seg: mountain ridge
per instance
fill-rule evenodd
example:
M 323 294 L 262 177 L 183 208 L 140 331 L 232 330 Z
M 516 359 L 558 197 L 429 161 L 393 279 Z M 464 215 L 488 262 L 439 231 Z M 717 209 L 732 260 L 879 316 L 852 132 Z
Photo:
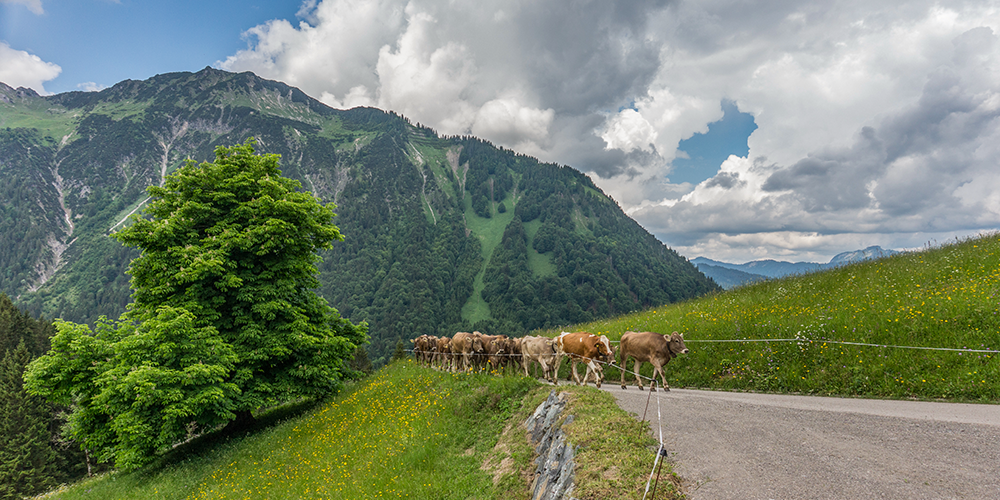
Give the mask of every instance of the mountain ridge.
M 156 184 L 185 161 L 210 161 L 216 146 L 237 144 L 255 136 L 259 153 L 280 153 L 282 171 L 320 199 L 338 204 L 336 222 L 347 239 L 322 255 L 320 292 L 348 319 L 371 323 L 371 354 L 377 363 L 400 341 L 428 332 L 442 336 L 464 328 L 512 334 L 651 307 L 718 290 L 718 286 L 631 219 L 585 175 L 570 167 L 544 163 L 471 136 L 442 136 L 397 114 L 372 108 L 333 109 L 286 84 L 263 79 L 252 73 L 233 73 L 207 68 L 196 73 L 167 73 L 143 81 L 127 80 L 98 92 L 71 92 L 48 97 L 0 86 L 0 242 L 0 288 L 33 313 L 91 323 L 101 315 L 116 317 L 130 301 L 126 265 L 136 254 L 105 236 L 144 206 L 147 186 Z
M 745 284 L 768 279 L 780 278 L 785 276 L 819 271 L 866 260 L 882 258 L 901 253 L 897 250 L 887 249 L 874 245 L 864 249 L 842 252 L 834 256 L 828 263 L 779 261 L 771 259 L 756 260 L 738 264 L 719 261 L 700 256 L 689 261 L 726 289 Z

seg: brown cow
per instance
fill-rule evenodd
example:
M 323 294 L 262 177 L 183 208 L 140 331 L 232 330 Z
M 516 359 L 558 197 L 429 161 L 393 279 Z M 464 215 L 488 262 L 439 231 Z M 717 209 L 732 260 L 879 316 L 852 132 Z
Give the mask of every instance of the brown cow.
M 621 375 L 621 388 L 625 390 L 625 366 L 628 358 L 632 357 L 635 361 L 633 370 L 639 389 L 643 391 L 643 385 L 639 373 L 642 362 L 650 362 L 653 366 L 653 380 L 659 371 L 663 389 L 669 392 L 669 387 L 666 381 L 663 366 L 679 354 L 687 354 L 689 351 L 684 343 L 683 334 L 678 334 L 676 331 L 669 335 L 664 335 L 653 332 L 635 332 L 627 331 L 622 335 L 620 343 Z M 651 391 L 655 391 L 655 384 L 651 384 Z
M 437 345 L 435 363 L 439 364 L 442 369 L 447 371 L 450 370 L 450 366 L 452 361 L 451 344 L 451 339 L 448 337 L 441 337 L 437 339 Z
M 510 353 L 506 360 L 506 365 L 511 366 L 516 368 L 516 364 L 521 364 L 523 367 L 524 361 L 521 348 L 522 338 L 510 338 L 508 341 L 508 346 L 507 351 Z
M 481 334 L 480 338 L 483 342 L 483 355 L 478 358 L 476 365 L 481 369 L 486 369 L 490 371 L 494 371 L 503 366 L 508 357 L 507 342 L 508 339 L 506 335 L 489 335 Z
M 557 368 L 558 359 L 554 339 L 543 337 L 526 336 L 521 339 L 522 365 L 526 376 L 529 376 L 529 367 L 532 361 L 537 362 L 542 368 L 543 376 L 550 381 L 554 385 L 558 385 L 556 370 Z
M 430 364 L 431 357 L 433 350 L 431 343 L 430 336 L 425 334 L 411 340 L 414 345 L 414 358 L 421 364 Z
M 465 332 L 457 332 L 452 338 L 451 342 L 453 358 L 453 368 L 456 370 L 465 371 L 469 369 L 472 362 L 472 358 L 483 354 L 484 352 L 481 336 L 478 332 L 471 333 Z
M 572 375 L 577 384 L 581 385 L 577 371 L 577 362 L 586 362 L 587 369 L 583 382 L 585 386 L 592 372 L 594 374 L 596 387 L 600 389 L 603 378 L 603 369 L 600 362 L 606 362 L 613 361 L 613 353 L 607 337 L 594 335 L 588 332 L 577 332 L 573 333 L 563 332 L 556 340 L 556 349 L 561 355 L 569 357 L 572 363 Z M 561 362 L 561 358 L 557 363 L 556 371 Z

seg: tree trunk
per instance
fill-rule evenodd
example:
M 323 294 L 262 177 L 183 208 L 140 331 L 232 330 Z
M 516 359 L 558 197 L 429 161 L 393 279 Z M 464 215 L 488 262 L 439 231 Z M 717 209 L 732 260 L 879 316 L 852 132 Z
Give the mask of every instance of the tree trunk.
M 241 432 L 250 429 L 257 421 L 250 410 L 242 410 L 236 412 L 236 418 L 227 424 L 225 431 L 228 432 Z

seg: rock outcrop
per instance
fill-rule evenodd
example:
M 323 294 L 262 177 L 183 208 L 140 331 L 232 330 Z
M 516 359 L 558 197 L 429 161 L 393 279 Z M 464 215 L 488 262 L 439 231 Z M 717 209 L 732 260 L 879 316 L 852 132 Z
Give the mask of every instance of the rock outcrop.
M 537 466 L 532 485 L 532 500 L 570 500 L 574 489 L 575 447 L 567 441 L 561 426 L 573 422 L 574 416 L 570 415 L 560 422 L 560 416 L 566 405 L 566 393 L 557 395 L 553 389 L 548 397 L 525 423 L 529 437 L 536 446 L 535 450 L 537 457 L 535 462 Z

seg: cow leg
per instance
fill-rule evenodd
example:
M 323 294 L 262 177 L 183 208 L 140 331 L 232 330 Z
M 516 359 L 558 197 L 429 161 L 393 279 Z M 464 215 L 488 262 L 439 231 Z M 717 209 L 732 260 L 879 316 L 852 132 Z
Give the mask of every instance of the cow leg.
M 639 373 L 641 366 L 641 361 L 635 358 L 633 372 L 638 386 L 640 391 L 644 390 L 642 380 Z
M 578 364 L 577 360 L 573 359 L 571 361 L 571 369 L 573 380 L 575 381 L 576 385 L 580 385 L 579 374 L 578 376 L 577 368 L 577 364 Z
M 625 375 L 626 371 L 627 371 L 625 367 L 627 363 L 627 356 L 622 359 L 620 367 L 621 383 L 621 389 L 625 389 L 627 388 L 625 380 Z
M 665 371 L 663 367 L 663 364 L 660 364 L 660 365 L 656 367 L 660 374 L 661 380 L 663 385 L 662 386 L 664 391 L 668 391 L 670 390 L 669 386 L 666 381 L 665 376 Z
M 592 370 L 594 374 L 595 384 L 598 389 L 601 387 L 603 376 L 602 369 L 596 361 L 592 360 L 588 365 L 588 376 Z

